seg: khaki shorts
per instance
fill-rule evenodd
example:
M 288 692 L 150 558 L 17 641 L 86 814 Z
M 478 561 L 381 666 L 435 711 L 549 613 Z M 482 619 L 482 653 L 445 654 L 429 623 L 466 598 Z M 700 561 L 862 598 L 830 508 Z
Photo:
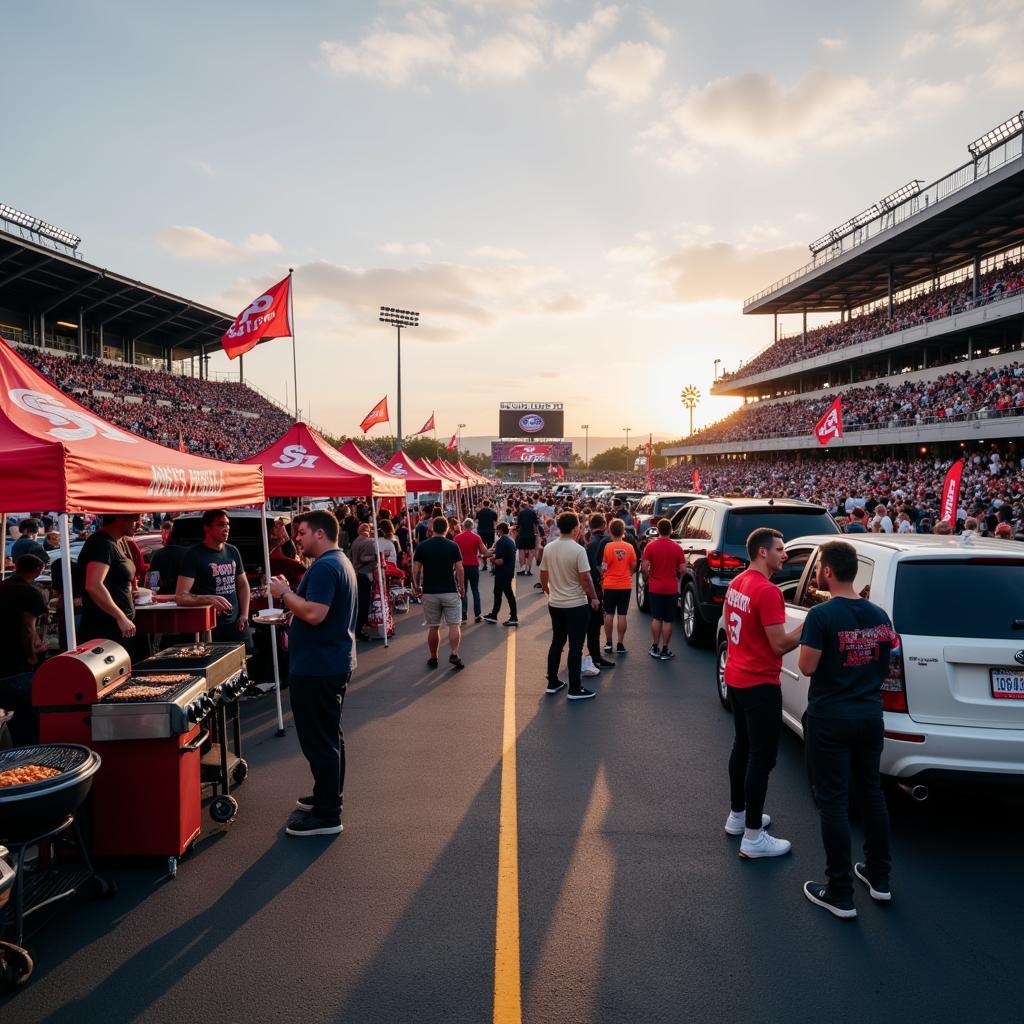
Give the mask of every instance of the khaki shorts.
M 460 597 L 456 592 L 440 594 L 422 594 L 422 606 L 427 626 L 438 626 L 442 624 L 442 619 L 448 626 L 461 624 L 462 616 L 462 606 Z

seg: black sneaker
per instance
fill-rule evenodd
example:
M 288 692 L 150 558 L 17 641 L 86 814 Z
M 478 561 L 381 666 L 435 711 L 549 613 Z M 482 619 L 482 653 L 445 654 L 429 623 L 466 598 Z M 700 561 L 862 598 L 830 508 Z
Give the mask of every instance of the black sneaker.
M 596 696 L 596 692 L 583 687 L 578 692 L 570 692 L 566 695 L 568 700 L 585 700 L 593 698 Z
M 460 621 L 464 624 L 468 622 L 468 616 L 464 615 Z
M 663 647 L 660 652 L 659 657 L 660 660 L 665 661 L 672 660 L 675 656 L 673 651 L 666 647 Z
M 434 669 L 438 668 L 439 664 L 437 657 L 432 657 L 428 659 L 427 664 L 428 668 Z
M 293 836 L 330 836 L 340 834 L 344 829 L 339 815 L 333 818 L 322 818 L 310 813 L 289 819 L 285 829 L 286 834 Z
M 532 577 L 533 576 L 533 572 L 532 570 L 528 570 L 525 575 Z
M 809 881 L 804 883 L 803 891 L 807 899 L 816 905 L 826 909 L 835 916 L 842 919 L 854 919 L 857 915 L 852 898 L 838 899 L 830 894 L 827 885 L 820 883 Z
M 892 898 L 892 894 L 888 882 L 883 883 L 881 882 L 875 883 L 869 878 L 866 872 L 866 864 L 859 862 L 854 865 L 854 873 L 858 879 L 862 881 L 867 887 L 871 898 L 877 902 L 890 902 Z
M 546 694 L 551 695 L 558 693 L 562 689 L 568 684 L 563 681 L 556 679 L 557 680 L 547 682 Z
M 542 584 L 539 582 L 533 585 L 534 589 L 542 590 L 543 588 Z
M 490 624 L 497 624 L 497 616 L 495 615 L 489 614 L 482 617 L 482 621 L 486 622 Z
M 483 621 L 483 616 L 478 614 L 477 614 L 474 619 L 474 623 L 479 623 Z
M 503 622 L 503 626 L 508 627 L 517 627 L 519 624 L 517 619 L 509 618 Z
M 464 669 L 465 665 L 457 654 L 450 654 L 449 661 L 455 671 Z
M 603 658 L 593 660 L 595 665 L 602 668 L 607 667 L 615 667 L 615 662 L 611 660 Z
M 616 645 L 616 654 L 623 654 L 627 653 L 627 650 L 621 642 Z
M 612 642 L 608 642 L 604 645 L 603 649 L 605 653 L 613 653 L 614 648 Z
M 656 643 L 653 643 L 649 650 L 649 655 L 654 658 L 660 658 L 660 649 Z
M 296 800 L 296 807 L 302 811 L 307 812 L 312 812 L 314 808 L 314 798 L 312 794 L 307 796 L 302 796 Z

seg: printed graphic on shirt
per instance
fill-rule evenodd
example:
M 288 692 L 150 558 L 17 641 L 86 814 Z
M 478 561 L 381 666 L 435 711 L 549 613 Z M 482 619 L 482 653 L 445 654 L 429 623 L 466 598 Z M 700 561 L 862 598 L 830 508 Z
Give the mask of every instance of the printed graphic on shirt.
M 225 563 L 211 563 L 209 567 L 213 577 L 216 595 L 221 596 L 233 595 L 236 591 L 236 567 L 233 561 Z
M 843 667 L 857 667 L 872 664 L 881 659 L 881 643 L 893 644 L 895 640 L 895 632 L 887 625 L 879 625 L 862 629 L 838 631 L 838 647 L 843 656 Z

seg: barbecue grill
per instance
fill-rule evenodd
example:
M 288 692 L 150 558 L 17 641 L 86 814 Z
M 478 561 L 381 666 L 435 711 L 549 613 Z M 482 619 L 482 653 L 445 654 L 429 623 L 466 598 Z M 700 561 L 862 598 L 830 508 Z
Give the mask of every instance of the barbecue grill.
M 94 740 L 105 741 L 164 738 L 187 732 L 213 708 L 213 701 L 207 694 L 206 680 L 200 675 L 182 673 L 150 676 L 134 676 L 110 690 L 92 709 L 91 733 Z M 176 681 L 155 683 L 163 679 Z
M 31 766 L 55 769 L 59 774 L 41 781 L 0 787 L 0 839 L 15 840 L 41 834 L 75 812 L 89 793 L 93 777 L 100 767 L 101 759 L 95 752 L 84 746 L 60 745 L 37 745 L 0 751 L 0 772 Z

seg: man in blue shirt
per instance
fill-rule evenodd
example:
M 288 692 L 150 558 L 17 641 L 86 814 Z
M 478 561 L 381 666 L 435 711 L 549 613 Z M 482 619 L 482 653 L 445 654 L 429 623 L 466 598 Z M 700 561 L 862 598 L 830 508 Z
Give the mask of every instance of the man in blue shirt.
M 346 689 L 356 664 L 355 631 L 357 612 L 357 586 L 354 568 L 338 547 L 339 525 L 332 512 L 320 509 L 296 516 L 294 540 L 302 556 L 314 560 L 294 592 L 285 576 L 273 576 L 268 586 L 292 617 L 289 632 L 289 680 L 291 709 L 300 746 L 310 766 L 314 781 L 313 794 L 297 799 L 298 810 L 289 818 L 285 831 L 290 836 L 338 835 L 343 829 L 341 818 L 345 769 L 345 752 L 341 718 Z
M 516 558 L 516 545 L 509 535 L 509 527 L 507 523 L 500 522 L 496 524 L 497 540 L 488 553 L 493 558 L 494 590 L 494 609 L 482 620 L 493 625 L 497 623 L 503 597 L 508 600 L 510 611 L 510 617 L 503 625 L 510 627 L 518 627 L 517 606 L 513 586 Z

